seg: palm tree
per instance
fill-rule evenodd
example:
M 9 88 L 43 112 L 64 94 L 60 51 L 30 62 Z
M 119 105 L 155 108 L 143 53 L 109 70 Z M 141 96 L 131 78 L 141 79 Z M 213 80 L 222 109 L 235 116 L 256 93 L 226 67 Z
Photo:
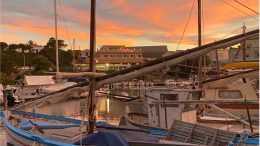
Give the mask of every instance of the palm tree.
M 29 40 L 26 45 L 30 47 L 28 47 L 30 54 L 31 52 L 31 48 L 32 50 L 33 46 L 37 45 L 34 41 L 30 40 Z

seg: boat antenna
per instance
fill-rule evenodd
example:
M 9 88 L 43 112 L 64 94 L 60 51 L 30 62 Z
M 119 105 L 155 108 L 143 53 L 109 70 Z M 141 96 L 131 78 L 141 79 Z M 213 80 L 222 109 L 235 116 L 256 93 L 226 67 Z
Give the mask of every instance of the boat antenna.
M 58 41 L 57 26 L 57 11 L 56 4 L 56 0 L 54 0 L 54 8 L 55 22 L 55 40 L 56 46 L 55 44 L 56 50 L 56 72 L 59 72 L 59 62 L 58 47 Z
M 89 68 L 90 72 L 95 72 L 95 51 L 96 39 L 96 35 L 95 28 L 96 30 L 95 18 L 95 14 L 96 0 L 91 0 L 91 7 L 90 24 L 90 53 L 89 64 Z M 94 109 L 95 107 L 93 102 L 96 100 L 94 100 L 95 96 L 95 85 L 96 81 L 95 77 L 91 77 L 90 79 L 89 88 L 89 112 L 88 117 L 89 115 L 88 122 L 88 133 L 90 134 L 94 132 L 95 120 L 94 113 Z

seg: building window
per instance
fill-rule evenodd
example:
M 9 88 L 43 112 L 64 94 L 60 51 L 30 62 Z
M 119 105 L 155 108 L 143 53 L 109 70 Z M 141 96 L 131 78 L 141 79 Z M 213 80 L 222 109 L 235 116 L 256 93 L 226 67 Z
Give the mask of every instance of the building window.
M 109 57 L 106 55 L 104 55 L 104 57 Z
M 165 101 L 165 102 L 170 101 L 177 101 L 178 99 L 178 94 L 160 94 L 160 97 L 162 102 Z M 173 104 L 169 105 L 162 105 L 162 107 L 166 106 L 167 107 L 179 107 L 179 105 L 177 104 Z
M 238 90 L 220 90 L 219 93 L 219 98 L 228 99 L 237 99 L 242 98 L 242 95 L 240 91 Z
M 130 57 L 128 55 L 124 55 L 125 59 L 126 58 Z
M 118 54 L 117 57 L 122 57 L 122 55 Z
M 130 56 L 133 58 L 136 56 L 133 54 Z
M 143 57 L 141 56 L 143 55 L 138 55 L 139 58 Z

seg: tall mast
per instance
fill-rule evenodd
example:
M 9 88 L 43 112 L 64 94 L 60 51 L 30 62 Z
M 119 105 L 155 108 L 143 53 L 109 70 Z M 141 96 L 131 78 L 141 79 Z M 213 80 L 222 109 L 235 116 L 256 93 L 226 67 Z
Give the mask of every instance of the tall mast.
M 246 60 L 246 50 L 245 52 L 246 45 L 244 40 L 243 43 L 243 47 L 242 45 L 243 49 L 243 62 L 247 61 Z M 244 22 L 242 29 L 243 27 L 243 33 L 244 35 L 246 31 L 246 27 Z
M 57 27 L 57 15 L 56 4 L 56 0 L 54 0 L 54 11 L 55 15 L 54 13 L 55 17 L 55 38 L 56 46 L 55 44 L 56 50 L 56 72 L 59 72 L 59 62 L 58 47 L 58 42 Z
M 73 69 L 75 73 L 76 71 L 76 66 L 75 53 L 75 39 L 73 39 L 73 48 L 72 52 L 73 58 Z
M 95 72 L 95 51 L 96 39 L 96 35 L 95 28 L 96 30 L 95 17 L 95 12 L 96 0 L 91 0 L 91 7 L 90 24 L 90 53 L 89 68 L 90 72 Z M 94 126 L 95 122 L 94 121 L 95 119 L 94 114 L 94 110 L 95 106 L 93 102 L 95 102 L 95 85 L 96 81 L 95 77 L 91 77 L 93 78 L 90 78 L 89 99 L 89 117 L 88 121 L 89 125 L 88 133 L 90 134 L 94 132 Z
M 201 45 L 201 41 L 202 43 L 201 38 L 201 0 L 198 0 L 198 47 L 202 46 Z M 199 88 L 202 88 L 202 58 L 201 56 L 199 57 L 199 61 L 198 65 L 199 63 L 198 72 L 198 84 Z

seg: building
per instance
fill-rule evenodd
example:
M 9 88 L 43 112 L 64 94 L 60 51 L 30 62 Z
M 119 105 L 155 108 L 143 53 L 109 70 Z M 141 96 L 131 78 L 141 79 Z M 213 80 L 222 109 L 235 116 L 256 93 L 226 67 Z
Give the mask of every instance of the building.
M 103 45 L 96 53 L 95 60 L 96 58 L 96 69 L 99 70 L 120 70 L 131 67 L 133 65 L 135 65 L 140 64 L 144 62 L 144 59 L 149 60 L 160 58 L 164 54 L 168 51 L 167 46 L 135 46 L 127 47 L 124 45 Z M 80 70 L 86 70 L 86 68 L 88 68 L 89 59 L 88 61 L 89 55 L 89 50 L 83 50 L 80 55 L 80 59 L 77 61 L 77 65 Z
M 79 58 L 81 60 L 86 60 L 89 56 L 89 49 L 84 49 L 86 50 L 81 51 Z
M 16 48 L 15 51 L 21 53 L 23 52 L 23 49 L 21 48 Z
M 257 39 L 250 39 L 245 41 L 245 61 L 259 61 L 259 40 Z M 238 48 L 231 47 L 229 51 L 229 60 L 230 62 L 239 61 L 243 61 L 243 51 L 242 46 L 243 48 L 243 44 L 242 42 Z
M 33 53 L 38 53 L 45 47 L 38 45 L 33 45 L 31 51 Z
M 100 48 L 100 49 L 96 54 L 96 59 L 97 67 L 96 65 L 97 70 L 111 70 L 109 69 L 118 70 L 124 69 L 130 67 L 133 65 L 143 63 L 142 50 L 138 48 L 130 47 L 126 47 L 123 45 L 105 45 Z
M 216 57 L 216 52 L 215 50 L 210 52 L 207 54 L 211 61 L 211 62 L 210 66 L 213 67 L 217 67 L 217 66 L 219 63 L 219 66 L 223 66 L 225 64 L 229 62 L 229 48 L 221 48 L 223 49 L 218 49 L 217 51 L 218 59 Z M 217 59 L 218 61 L 218 62 L 217 64 Z
M 131 47 L 127 47 L 127 48 L 138 49 L 142 50 L 142 55 L 144 59 L 149 60 L 157 59 L 161 57 L 162 57 L 162 55 L 166 53 L 167 52 L 168 52 L 167 46 L 135 46 Z

